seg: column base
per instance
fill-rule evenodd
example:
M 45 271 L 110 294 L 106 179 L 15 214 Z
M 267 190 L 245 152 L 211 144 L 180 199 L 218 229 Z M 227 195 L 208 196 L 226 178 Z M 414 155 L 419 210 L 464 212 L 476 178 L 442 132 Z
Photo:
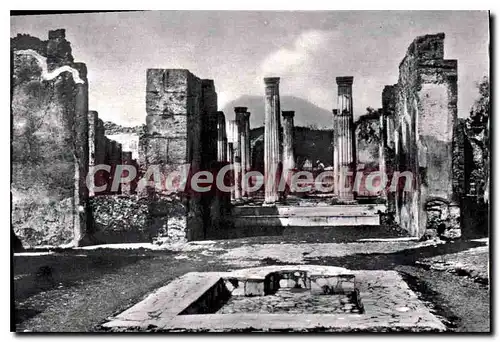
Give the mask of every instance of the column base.
M 244 202 L 244 200 L 240 198 L 238 199 L 231 199 L 231 203 L 234 205 L 236 205 L 243 204 Z

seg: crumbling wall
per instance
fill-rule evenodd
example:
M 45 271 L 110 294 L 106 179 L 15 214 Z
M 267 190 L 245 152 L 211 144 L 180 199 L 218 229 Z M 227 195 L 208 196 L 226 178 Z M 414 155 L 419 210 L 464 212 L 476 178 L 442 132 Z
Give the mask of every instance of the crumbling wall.
M 23 34 L 11 39 L 12 80 L 11 105 L 12 122 L 12 225 L 15 233 L 25 245 L 36 246 L 44 245 L 83 244 L 87 238 L 88 192 L 85 185 L 85 178 L 88 171 L 88 92 L 87 71 L 84 63 L 74 63 L 70 44 L 65 38 L 65 29 L 50 31 L 46 42 Z
M 369 109 L 369 113 L 362 116 L 355 122 L 356 152 L 357 156 L 357 173 L 362 173 L 362 176 L 356 175 L 360 179 L 358 188 L 356 189 L 358 198 L 365 197 L 378 197 L 385 194 L 385 188 L 375 191 L 366 186 L 368 180 L 372 186 L 379 188 L 381 179 L 377 178 L 373 179 L 369 178 L 370 174 L 381 171 L 385 173 L 385 164 L 383 148 L 383 140 L 384 124 L 383 120 L 382 109 L 376 110 Z
M 411 191 L 405 191 L 402 186 L 397 187 L 393 198 L 396 220 L 400 226 L 416 236 L 437 235 L 453 238 L 460 236 L 460 210 L 456 194 L 454 194 L 452 178 L 453 134 L 457 117 L 457 60 L 444 60 L 444 33 L 417 37 L 411 44 L 405 57 L 399 66 L 399 78 L 392 97 L 394 112 L 394 135 L 395 169 L 400 172 L 409 171 L 414 179 Z M 386 106 L 390 108 L 391 94 L 391 90 L 386 90 Z
M 333 130 L 323 129 L 315 129 L 308 127 L 294 126 L 294 133 L 293 149 L 295 154 L 296 168 L 303 168 L 307 161 L 311 161 L 315 165 L 317 160 L 321 161 L 326 167 L 333 165 Z M 250 133 L 251 157 L 251 161 L 252 169 L 263 172 L 264 154 L 264 126 L 251 129 Z
M 90 203 L 93 219 L 93 228 L 94 232 L 93 237 L 97 243 L 121 243 L 144 242 L 151 242 L 156 232 L 150 230 L 150 226 L 149 221 L 150 217 L 149 212 L 149 204 L 147 199 L 142 199 L 136 196 L 104 195 L 92 197 Z
M 122 145 L 123 151 L 127 151 L 132 152 L 132 158 L 137 160 L 139 157 L 139 136 L 145 133 L 146 129 L 145 125 L 132 127 L 127 127 L 121 126 L 109 121 L 104 122 L 105 135 L 110 139 L 116 141 Z
M 379 144 L 381 143 L 380 124 L 379 115 L 373 115 L 369 116 L 361 116 L 355 124 L 356 145 L 357 159 L 357 164 L 362 164 L 371 169 L 378 170 L 380 157 L 379 154 Z
M 113 123 L 108 122 L 104 123 L 99 117 L 97 111 L 88 111 L 89 133 L 89 139 L 88 143 L 89 149 L 89 169 L 93 177 L 88 186 L 90 197 L 97 196 L 115 194 L 135 194 L 138 180 L 138 176 L 136 171 L 136 177 L 127 182 L 122 185 L 122 179 L 129 176 L 129 170 L 124 170 L 120 173 L 118 167 L 120 165 L 130 165 L 134 167 L 137 172 L 138 164 L 136 158 L 134 158 L 134 151 L 130 151 L 127 147 L 131 145 L 135 141 L 120 140 L 124 142 L 126 147 L 119 141 L 109 138 L 120 136 L 115 134 L 111 135 L 106 135 L 106 127 Z M 103 168 L 102 165 L 109 166 L 109 171 Z M 118 186 L 114 186 L 115 180 Z M 125 187 L 126 191 L 122 191 Z
M 464 235 L 471 237 L 488 235 L 489 213 L 488 202 L 489 180 L 489 150 L 490 148 L 488 138 L 488 118 L 480 115 L 472 116 L 461 120 L 458 129 L 461 134 L 462 149 L 458 151 L 454 154 L 454 158 L 461 167 L 456 181 L 459 185 L 464 232 Z

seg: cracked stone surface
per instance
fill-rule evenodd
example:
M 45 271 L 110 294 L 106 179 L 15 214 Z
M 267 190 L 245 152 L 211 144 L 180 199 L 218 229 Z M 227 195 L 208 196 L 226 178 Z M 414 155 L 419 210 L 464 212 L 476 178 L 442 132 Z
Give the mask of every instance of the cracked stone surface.
M 208 298 L 219 295 L 216 291 L 206 297 L 208 289 L 213 290 L 215 284 L 222 279 L 234 277 L 236 272 L 196 272 L 186 274 L 151 294 L 145 299 L 106 323 L 103 327 L 112 331 L 126 331 L 131 330 L 150 331 L 237 331 L 246 329 L 259 331 L 288 329 L 295 331 L 305 331 L 319 329 L 331 331 L 445 331 L 446 327 L 419 299 L 397 272 L 391 271 L 355 271 L 363 312 L 356 313 L 362 309 L 344 296 L 311 296 L 311 292 L 278 291 L 274 296 L 242 297 L 235 297 L 223 306 L 217 314 L 197 314 L 191 310 L 190 314 L 181 314 L 194 304 L 205 305 L 196 298 Z M 332 300 L 339 304 L 332 305 Z M 294 266 L 282 266 L 288 268 Z

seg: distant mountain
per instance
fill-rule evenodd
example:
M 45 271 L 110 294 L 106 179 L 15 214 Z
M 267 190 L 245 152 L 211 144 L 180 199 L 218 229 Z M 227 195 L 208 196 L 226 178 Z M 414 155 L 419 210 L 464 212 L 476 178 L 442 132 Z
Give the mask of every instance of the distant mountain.
M 319 107 L 304 99 L 293 96 L 280 96 L 280 102 L 281 110 L 295 110 L 294 125 L 297 126 L 308 126 L 312 125 L 318 128 L 332 128 L 333 124 L 332 112 Z M 225 112 L 226 120 L 232 120 L 235 118 L 234 113 L 234 107 L 240 106 L 247 107 L 249 112 L 251 112 L 250 121 L 251 128 L 263 126 L 265 113 L 264 100 L 264 96 L 255 96 L 245 95 L 226 104 L 222 110 Z

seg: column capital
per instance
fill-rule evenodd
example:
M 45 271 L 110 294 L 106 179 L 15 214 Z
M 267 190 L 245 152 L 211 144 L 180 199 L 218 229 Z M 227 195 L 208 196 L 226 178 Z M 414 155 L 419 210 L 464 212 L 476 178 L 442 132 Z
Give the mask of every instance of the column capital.
M 217 119 L 220 121 L 225 121 L 225 115 L 223 111 L 218 111 L 217 114 Z
M 293 118 L 295 114 L 295 111 L 282 111 L 282 116 L 285 118 Z
M 246 111 L 243 115 L 244 119 L 248 120 L 251 114 L 251 113 L 247 111 L 247 113 Z
M 264 84 L 265 82 L 266 86 L 277 85 L 279 85 L 280 79 L 280 77 L 265 77 L 264 80 Z
M 238 125 L 242 123 L 245 119 L 245 114 L 247 111 L 247 107 L 234 107 L 235 114 L 235 118 Z
M 249 108 L 245 107 L 234 107 L 235 114 L 236 113 L 243 113 L 247 112 L 247 109 Z
M 353 76 L 339 76 L 341 77 L 336 77 L 336 81 L 338 85 L 343 85 L 348 86 L 353 84 Z

